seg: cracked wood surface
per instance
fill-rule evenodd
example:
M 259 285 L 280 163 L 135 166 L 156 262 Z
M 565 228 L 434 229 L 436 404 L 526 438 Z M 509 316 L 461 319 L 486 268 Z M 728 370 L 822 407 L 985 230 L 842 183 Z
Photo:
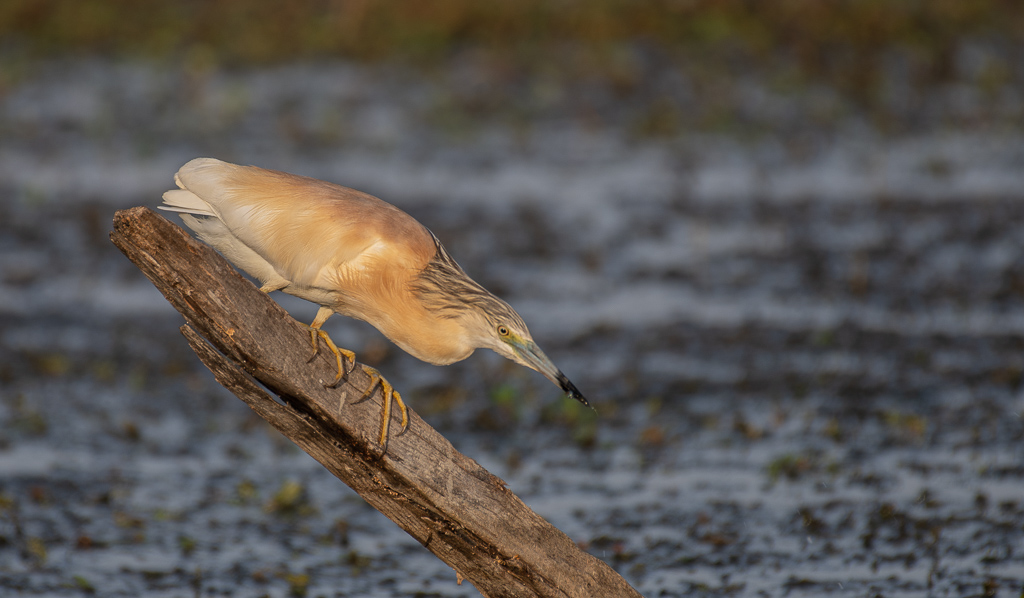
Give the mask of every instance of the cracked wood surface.
M 362 400 L 371 380 L 359 364 L 336 388 L 326 388 L 322 382 L 333 380 L 336 362 L 323 350 L 312 361 L 308 329 L 243 277 L 220 255 L 147 207 L 136 207 L 116 212 L 111 240 L 152 282 L 185 319 L 182 331 L 193 350 L 223 385 L 370 503 L 488 597 L 624 597 L 640 595 L 604 562 L 580 549 L 573 541 L 526 506 L 502 481 L 461 453 L 410 409 L 408 431 L 398 437 L 393 432 L 385 455 L 377 443 L 381 409 L 381 392 Z

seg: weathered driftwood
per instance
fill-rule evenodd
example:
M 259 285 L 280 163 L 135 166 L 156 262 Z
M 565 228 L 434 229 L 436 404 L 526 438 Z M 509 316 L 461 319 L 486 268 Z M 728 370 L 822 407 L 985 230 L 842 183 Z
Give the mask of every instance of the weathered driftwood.
M 275 302 L 242 277 L 221 256 L 148 208 L 138 207 L 116 213 L 111 240 L 143 272 L 186 319 L 182 331 L 194 351 L 224 385 L 259 414 L 487 596 L 606 597 L 640 596 L 612 568 L 581 549 L 569 538 L 531 510 L 496 477 L 454 449 L 450 443 L 410 410 L 409 432 L 392 438 L 383 457 L 378 442 L 381 407 L 381 392 L 361 401 L 370 381 L 359 365 L 336 389 L 323 386 L 335 376 L 335 362 L 326 350 L 311 362 L 310 333 Z

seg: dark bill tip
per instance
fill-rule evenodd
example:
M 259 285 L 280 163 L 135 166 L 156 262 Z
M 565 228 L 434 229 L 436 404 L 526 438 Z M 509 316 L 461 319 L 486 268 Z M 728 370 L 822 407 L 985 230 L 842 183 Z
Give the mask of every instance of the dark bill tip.
M 559 371 L 557 375 L 557 381 L 562 390 L 566 392 L 569 397 L 575 399 L 584 405 L 593 408 L 587 400 L 567 377 Z

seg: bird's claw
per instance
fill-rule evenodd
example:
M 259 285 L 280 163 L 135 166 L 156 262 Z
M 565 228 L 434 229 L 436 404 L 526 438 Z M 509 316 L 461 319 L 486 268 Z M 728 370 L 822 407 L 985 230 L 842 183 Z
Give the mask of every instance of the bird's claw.
M 398 435 L 404 434 L 408 428 L 409 421 L 407 408 L 398 391 L 380 375 L 379 371 L 372 367 L 364 366 L 364 371 L 370 376 L 371 382 L 366 397 L 371 397 L 378 384 L 383 392 L 383 401 L 380 443 L 386 453 L 391 414 L 391 406 L 393 401 L 397 403 L 401 416 L 401 430 Z
M 356 359 L 355 353 L 349 350 L 337 347 L 327 333 L 319 328 L 310 326 L 311 342 L 313 346 L 313 353 L 308 361 L 312 361 L 319 352 L 319 345 L 318 340 L 323 339 L 334 356 L 337 364 L 337 373 L 334 380 L 325 386 L 333 388 L 354 368 Z M 348 367 L 346 368 L 342 359 L 343 357 L 348 363 Z
M 392 407 L 392 402 L 397 403 L 401 416 L 401 424 L 402 428 L 398 435 L 404 434 L 408 428 L 409 421 L 407 408 L 399 392 L 374 368 L 367 366 L 362 367 L 370 378 L 370 384 L 367 392 L 359 402 L 372 396 L 378 385 L 384 393 L 383 401 L 380 443 L 386 454 Z M 334 380 L 324 386 L 335 387 L 355 366 L 355 353 L 349 350 L 337 347 L 326 332 L 315 326 L 310 326 L 311 341 L 314 351 L 311 357 L 310 362 L 319 352 L 319 339 L 323 339 L 336 358 L 338 371 Z M 344 363 L 343 359 L 348 362 L 348 368 Z

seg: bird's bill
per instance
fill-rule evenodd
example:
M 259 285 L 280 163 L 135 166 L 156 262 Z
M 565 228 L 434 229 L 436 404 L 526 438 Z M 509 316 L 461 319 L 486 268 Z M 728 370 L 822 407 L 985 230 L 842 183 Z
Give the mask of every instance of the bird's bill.
M 551 361 L 535 342 L 528 341 L 522 345 L 516 344 L 515 349 L 523 364 L 539 372 L 561 388 L 569 397 L 577 400 L 588 407 L 589 403 L 575 386 Z

